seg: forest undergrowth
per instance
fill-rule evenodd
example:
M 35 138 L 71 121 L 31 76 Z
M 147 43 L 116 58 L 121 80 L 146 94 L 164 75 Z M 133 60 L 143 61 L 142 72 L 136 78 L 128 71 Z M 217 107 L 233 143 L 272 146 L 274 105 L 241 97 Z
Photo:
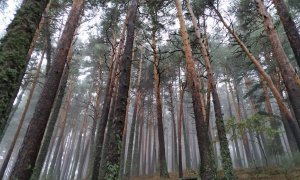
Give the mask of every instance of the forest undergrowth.
M 299 180 L 300 178 L 300 167 L 287 168 L 281 167 L 269 167 L 267 168 L 260 168 L 242 169 L 238 169 L 234 171 L 237 178 L 237 179 L 244 180 Z M 158 173 L 154 175 L 144 176 L 140 176 L 131 178 L 131 180 L 159 180 L 161 179 Z M 192 170 L 187 170 L 185 171 L 184 172 L 184 176 L 183 180 L 191 180 L 198 177 L 196 171 Z M 178 173 L 176 172 L 172 172 L 168 174 L 170 174 L 170 178 L 167 179 L 169 180 L 178 180 Z M 222 180 L 223 178 L 224 180 L 224 175 L 223 171 L 218 171 L 218 179 Z

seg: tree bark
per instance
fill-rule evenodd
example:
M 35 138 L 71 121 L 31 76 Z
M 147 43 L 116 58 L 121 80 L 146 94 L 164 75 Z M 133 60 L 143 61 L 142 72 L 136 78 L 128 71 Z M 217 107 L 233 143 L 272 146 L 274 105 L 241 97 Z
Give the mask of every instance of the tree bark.
M 125 169 L 124 179 L 128 179 L 130 176 L 131 168 L 132 164 L 133 148 L 134 139 L 135 133 L 138 133 L 135 129 L 137 122 L 136 124 L 137 119 L 137 115 L 139 111 L 140 107 L 141 89 L 140 85 L 141 81 L 142 68 L 143 58 L 144 55 L 142 51 L 141 53 L 141 57 L 139 65 L 139 70 L 138 74 L 137 87 L 135 101 L 134 105 L 134 109 L 132 118 L 130 131 L 128 148 Z
M 165 146 L 164 133 L 163 129 L 164 129 L 163 125 L 162 108 L 160 92 L 160 81 L 159 62 L 157 51 L 156 41 L 155 32 L 152 35 L 152 41 L 151 46 L 153 51 L 154 61 L 154 77 L 155 89 L 156 107 L 157 121 L 158 131 L 159 151 L 159 158 L 160 162 L 159 166 L 160 168 L 160 177 L 163 178 L 169 178 L 169 174 L 168 173 L 166 157 L 165 152 Z
M 241 110 L 239 102 L 236 101 L 234 95 L 234 92 L 231 84 L 229 81 L 229 88 L 232 98 L 233 103 L 234 105 L 236 117 L 235 116 L 237 123 L 241 123 L 242 118 L 241 115 Z M 249 145 L 249 142 L 244 130 L 242 129 L 239 130 L 242 137 L 242 140 L 244 147 L 246 155 L 244 156 L 245 160 L 251 161 L 251 156 L 252 158 Z M 239 94 L 236 94 L 237 98 L 236 99 L 238 99 Z
M 74 33 L 79 21 L 80 15 L 82 11 L 84 3 L 84 0 L 74 0 L 63 34 L 59 42 L 58 47 L 57 53 L 53 61 L 53 67 L 50 71 L 39 99 L 34 113 L 25 136 L 24 140 L 17 159 L 17 164 L 15 165 L 10 178 L 15 179 L 29 179 L 32 173 L 34 166 L 39 150 L 46 127 L 51 110 L 56 94 L 66 61 L 67 55 L 73 39 Z
M 186 84 L 184 85 L 182 85 L 180 89 L 180 105 L 178 117 L 178 168 L 179 178 L 183 178 L 182 159 L 182 143 L 181 139 L 182 135 L 182 125 L 183 109 L 183 100 L 185 88 Z
M 46 46 L 44 46 L 45 49 L 44 49 L 39 63 L 36 71 L 34 75 L 34 78 L 32 84 L 27 100 L 26 104 L 21 116 L 20 121 L 15 134 L 13 138 L 13 140 L 8 150 L 2 165 L 0 172 L 0 177 L 3 177 L 8 164 L 10 158 L 12 154 L 13 150 L 15 146 L 20 133 L 22 127 L 30 104 L 34 93 L 35 89 L 40 73 L 43 60 L 44 57 Z
M 8 27 L 6 35 L 1 39 L 0 48 L 0 137 L 4 136 L 3 135 L 5 126 L 15 98 L 16 97 L 23 77 L 28 63 L 27 56 L 29 50 L 36 30 L 42 18 L 42 15 L 45 10 L 49 0 L 26 0 L 17 12 L 14 19 Z
M 234 147 L 232 148 L 235 148 L 237 159 L 237 166 L 238 168 L 242 168 L 242 160 L 240 152 L 238 145 L 238 142 L 236 136 L 236 131 L 234 127 L 233 126 L 232 133 L 233 139 L 234 143 L 233 141 Z M 233 114 L 230 100 L 230 96 L 228 90 L 228 82 L 225 82 L 226 90 L 227 99 L 228 103 L 229 117 L 232 118 L 233 118 Z
M 299 79 L 298 75 L 297 75 L 292 67 L 286 54 L 285 53 L 280 41 L 279 37 L 277 33 L 273 24 L 272 19 L 263 3 L 262 0 L 255 0 L 257 7 L 260 14 L 263 19 L 263 23 L 268 37 L 272 47 L 272 51 L 276 60 L 277 60 L 277 64 L 279 68 L 286 88 L 288 95 L 290 101 L 297 121 L 299 126 L 300 124 L 300 89 L 299 84 L 296 83 Z
M 283 26 L 286 34 L 288 38 L 289 42 L 295 56 L 296 61 L 299 67 L 300 67 L 300 35 L 296 25 L 288 9 L 284 0 L 272 0 L 277 10 L 277 12 L 279 16 Z
M 120 56 L 122 51 L 124 47 L 125 35 L 126 28 L 125 25 L 127 24 L 128 18 L 126 18 L 123 27 L 120 40 L 120 43 L 117 50 L 117 54 L 116 55 L 112 55 L 112 59 L 111 58 L 112 64 L 110 69 L 110 73 L 107 80 L 107 86 L 106 86 L 104 102 L 102 108 L 101 114 L 98 125 L 97 129 L 96 140 L 95 157 L 93 165 L 93 169 L 92 178 L 94 180 L 98 179 L 102 153 L 105 131 L 107 124 L 111 107 L 111 101 L 113 93 L 115 86 L 115 80 L 119 66 Z M 116 61 L 113 61 L 114 57 Z M 115 42 L 115 37 L 114 40 Z
M 62 104 L 69 75 L 69 67 L 65 66 L 62 79 L 60 83 L 60 88 L 57 96 L 55 102 L 51 116 L 50 116 L 46 131 L 43 140 L 37 159 L 35 163 L 35 167 L 33 173 L 31 177 L 33 179 L 38 179 L 41 173 L 42 168 L 47 155 L 48 149 L 50 144 L 51 138 L 53 134 L 56 122 L 58 118 L 59 112 Z M 71 48 L 68 53 L 67 60 L 68 64 L 71 61 L 73 53 Z
M 131 174 L 134 175 L 139 175 L 139 171 L 140 167 L 139 165 L 140 149 L 140 140 L 142 136 L 142 129 L 144 114 L 144 97 L 141 97 L 141 105 L 140 112 L 137 118 L 136 130 L 134 140 L 135 138 L 134 143 L 133 160 Z
M 180 29 L 184 46 L 185 57 L 187 66 L 187 76 L 188 84 L 192 92 L 192 97 L 196 128 L 198 141 L 198 147 L 200 152 L 201 158 L 201 162 L 200 173 L 202 179 L 212 179 L 216 177 L 216 171 L 214 166 L 214 162 L 211 150 L 210 151 L 211 143 L 208 134 L 208 122 L 205 121 L 205 113 L 203 109 L 204 104 L 201 101 L 199 90 L 200 90 L 200 85 L 198 80 L 196 76 L 195 67 L 194 61 L 192 56 L 192 52 L 186 27 L 183 15 L 182 8 L 181 4 L 179 0 L 175 0 L 175 3 L 177 11 L 177 16 L 179 20 L 180 25 Z
M 116 100 L 116 109 L 113 120 L 112 137 L 108 139 L 109 143 L 109 148 L 110 154 L 105 158 L 107 158 L 105 171 L 104 178 L 113 177 L 118 178 L 119 170 L 119 165 L 121 149 L 123 132 L 125 119 L 126 115 L 126 110 L 128 94 L 130 83 L 130 78 L 132 57 L 132 53 L 134 41 L 135 23 L 137 16 L 137 12 L 139 0 L 132 0 L 129 9 L 127 28 L 127 34 L 124 52 L 120 62 L 120 74 L 119 79 L 118 94 Z M 114 167 L 112 168 L 107 168 L 107 166 Z
M 225 21 L 218 10 L 214 7 L 212 7 L 219 18 L 220 20 L 228 31 L 234 38 L 241 48 L 252 62 L 254 64 L 256 68 L 259 73 L 267 83 L 277 103 L 280 110 L 284 115 L 292 131 L 294 136 L 297 143 L 298 149 L 300 149 L 300 133 L 298 124 L 295 122 L 291 113 L 285 104 L 278 90 L 274 84 L 270 76 L 265 72 L 263 67 L 250 51 L 247 47 L 241 40 L 238 36 L 230 27 Z M 294 76 L 293 74 L 292 79 Z
M 206 47 L 205 39 L 201 38 L 201 34 L 200 29 L 197 23 L 197 19 L 188 0 L 187 3 L 188 8 L 192 18 L 192 22 L 195 29 L 196 35 L 196 36 L 200 45 L 200 51 L 204 60 L 207 72 L 208 80 L 210 84 L 208 85 L 210 88 L 212 94 L 215 114 L 217 131 L 218 132 L 218 136 L 220 143 L 220 147 L 222 159 L 222 162 L 225 173 L 225 178 L 229 180 L 235 179 L 232 162 L 229 149 L 228 141 L 226 135 L 225 127 L 221 105 L 219 97 L 217 90 L 215 79 L 213 74 L 213 70 L 210 62 L 210 58 L 208 53 L 209 51 L 207 45 Z M 207 112 L 206 116 L 210 116 L 209 115 L 210 112 Z M 210 98 L 206 100 L 210 102 Z
M 171 116 L 173 127 L 173 138 L 174 150 L 174 154 L 173 159 L 174 157 L 175 170 L 177 170 L 178 166 L 178 160 L 177 162 L 178 157 L 177 152 L 177 140 L 176 129 L 175 116 L 174 103 L 175 105 L 173 98 L 174 100 L 173 95 L 173 82 L 169 84 L 168 87 L 170 99 L 170 103 L 169 104 L 170 108 Z

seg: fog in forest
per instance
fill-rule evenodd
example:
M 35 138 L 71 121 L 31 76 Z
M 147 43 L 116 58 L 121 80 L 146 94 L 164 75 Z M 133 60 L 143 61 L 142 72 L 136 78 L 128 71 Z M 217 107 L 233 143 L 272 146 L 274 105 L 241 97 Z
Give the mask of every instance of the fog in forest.
M 4 180 L 83 180 L 198 179 L 208 180 L 213 179 L 300 179 L 300 27 L 300 3 L 296 0 L 114 0 L 43 0 L 0 0 L 0 177 Z

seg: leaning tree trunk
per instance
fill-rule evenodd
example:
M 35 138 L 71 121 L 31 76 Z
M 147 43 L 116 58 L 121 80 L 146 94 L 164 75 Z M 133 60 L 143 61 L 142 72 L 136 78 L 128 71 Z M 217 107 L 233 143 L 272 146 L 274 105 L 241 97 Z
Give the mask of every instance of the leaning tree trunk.
M 286 88 L 290 102 L 294 112 L 294 113 L 299 126 L 300 124 L 300 88 L 298 83 L 297 85 L 298 77 L 299 78 L 296 73 L 292 67 L 286 54 L 281 44 L 279 37 L 273 24 L 272 19 L 263 3 L 262 0 L 255 0 L 257 7 L 260 14 L 263 18 L 263 23 L 268 37 L 272 47 L 272 51 L 276 60 L 277 60 L 277 64 L 279 68 Z
M 14 167 L 11 175 L 11 179 L 29 179 L 32 173 L 34 166 L 41 144 L 53 103 L 54 103 L 55 98 L 63 71 L 68 53 L 69 49 L 71 45 L 76 27 L 77 27 L 84 4 L 84 0 L 74 0 L 68 19 L 61 38 L 58 44 L 57 52 L 53 62 L 52 68 L 50 69 L 49 74 L 37 104 L 35 111 L 31 120 L 27 131 L 25 135 L 23 143 L 16 161 L 18 162 Z
M 13 140 L 8 150 L 2 165 L 0 172 L 0 177 L 3 177 L 11 156 L 13 152 L 13 150 L 15 146 L 20 133 L 27 113 L 32 99 L 33 95 L 35 91 L 36 84 L 37 84 L 41 69 L 44 56 L 45 52 L 46 46 L 43 47 L 45 48 L 43 52 L 39 63 L 36 71 L 34 75 L 34 77 L 30 91 L 26 102 L 25 107 L 22 113 L 21 118 L 18 125 L 16 132 L 14 135 Z
M 41 173 L 44 162 L 46 158 L 51 139 L 52 135 L 54 131 L 55 125 L 58 118 L 59 112 L 62 104 L 69 75 L 69 67 L 65 66 L 64 72 L 62 79 L 60 83 L 60 87 L 59 92 L 56 98 L 54 107 L 50 117 L 49 120 L 45 134 L 43 140 L 35 165 L 33 173 L 31 177 L 33 179 L 38 179 Z M 72 48 L 71 48 L 68 53 L 67 60 L 68 64 L 71 60 L 72 58 Z
M 27 55 L 36 30 L 42 18 L 42 15 L 46 7 L 49 0 L 26 0 L 17 12 L 14 19 L 8 27 L 6 35 L 1 39 L 0 44 L 0 137 L 4 136 L 3 135 L 4 131 L 10 111 L 13 105 L 14 100 L 17 95 L 21 82 L 25 72 L 28 61 L 27 60 Z
M 284 0 L 272 0 L 277 10 L 277 12 L 279 16 L 283 26 L 286 34 L 288 38 L 289 42 L 295 56 L 296 61 L 299 67 L 300 67 L 300 35 L 296 25 L 288 9 Z
M 283 114 L 285 117 L 285 119 L 282 119 L 287 121 L 291 129 L 297 143 L 298 149 L 299 151 L 300 147 L 300 138 L 299 125 L 295 122 L 293 117 L 290 111 L 286 105 L 285 104 L 278 90 L 274 84 L 271 78 L 266 72 L 260 63 L 251 52 L 247 47 L 241 40 L 234 30 L 232 30 L 230 26 L 226 23 L 224 19 L 218 10 L 213 6 L 214 7 L 212 7 L 217 15 L 224 26 L 228 31 L 234 38 L 241 48 L 252 62 L 255 66 L 260 75 L 261 75 L 268 85 L 277 103 L 280 110 Z M 292 79 L 294 76 L 293 74 Z
M 231 158 L 230 153 L 228 141 L 226 135 L 225 127 L 221 105 L 219 97 L 217 90 L 216 84 L 212 69 L 208 52 L 208 47 L 206 46 L 205 39 L 201 38 L 201 34 L 200 29 L 197 23 L 197 19 L 188 0 L 187 3 L 188 8 L 192 18 L 192 22 L 195 29 L 196 35 L 197 38 L 200 45 L 200 51 L 205 62 L 206 69 L 207 71 L 207 75 L 210 83 L 209 86 L 212 94 L 215 113 L 216 123 L 217 130 L 220 143 L 220 147 L 222 159 L 222 163 L 225 173 L 225 178 L 228 179 L 235 179 L 233 171 L 233 167 Z M 209 116 L 209 112 L 207 112 L 207 116 Z M 210 97 L 209 99 L 206 101 L 210 101 Z
M 128 94 L 130 83 L 130 78 L 132 57 L 132 53 L 134 40 L 135 24 L 139 0 L 132 0 L 129 9 L 127 28 L 127 34 L 124 52 L 119 65 L 120 69 L 119 83 L 118 90 L 118 94 L 116 100 L 116 110 L 114 114 L 113 123 L 113 128 L 112 137 L 108 140 L 109 150 L 110 152 L 106 158 L 106 163 L 104 173 L 104 177 L 118 177 L 119 171 L 119 165 L 121 149 L 122 140 L 124 125 L 126 114 L 126 110 Z M 106 168 L 109 166 L 115 168 Z M 105 149 L 108 150 L 108 148 Z
M 201 160 L 201 164 L 200 171 L 202 179 L 212 179 L 216 177 L 216 173 L 214 165 L 214 161 L 212 155 L 212 151 L 210 150 L 211 144 L 208 133 L 208 123 L 205 119 L 204 115 L 203 106 L 204 105 L 201 101 L 200 92 L 199 93 L 200 87 L 199 81 L 196 76 L 195 67 L 194 61 L 192 56 L 192 52 L 186 27 L 183 15 L 182 8 L 181 4 L 179 0 L 175 0 L 176 7 L 177 11 L 177 15 L 179 20 L 180 25 L 180 29 L 184 46 L 185 57 L 187 66 L 187 76 L 188 84 L 192 92 L 192 97 L 195 119 L 196 129 L 198 141 L 198 147 L 200 152 Z

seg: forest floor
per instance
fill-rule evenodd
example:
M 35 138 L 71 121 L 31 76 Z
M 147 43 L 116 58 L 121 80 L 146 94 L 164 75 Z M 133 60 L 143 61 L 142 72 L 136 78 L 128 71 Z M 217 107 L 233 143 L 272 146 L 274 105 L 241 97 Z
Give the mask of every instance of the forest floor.
M 247 169 L 235 170 L 235 175 L 241 180 L 300 180 L 300 167 L 296 167 L 298 168 L 291 168 L 287 169 L 281 168 L 267 168 Z M 132 180 L 158 180 L 160 179 L 159 174 L 155 174 L 155 175 L 144 176 L 134 177 L 130 179 Z M 192 170 L 190 170 L 184 172 L 184 179 L 186 180 L 190 179 L 187 177 L 193 178 L 197 177 L 197 172 Z M 178 173 L 176 172 L 171 172 L 170 174 L 170 178 L 165 180 L 178 180 Z M 223 176 L 223 172 L 218 172 L 218 176 L 219 176 L 221 180 Z

